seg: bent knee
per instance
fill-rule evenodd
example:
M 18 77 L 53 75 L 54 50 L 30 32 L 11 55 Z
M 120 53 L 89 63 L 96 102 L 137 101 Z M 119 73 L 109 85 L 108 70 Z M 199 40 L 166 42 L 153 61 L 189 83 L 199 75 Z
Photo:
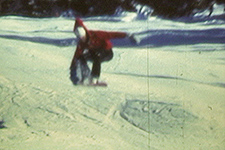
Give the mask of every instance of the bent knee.
M 113 54 L 114 55 L 112 50 L 107 50 L 106 53 L 106 55 L 104 59 L 102 60 L 105 61 L 109 61 L 113 58 Z

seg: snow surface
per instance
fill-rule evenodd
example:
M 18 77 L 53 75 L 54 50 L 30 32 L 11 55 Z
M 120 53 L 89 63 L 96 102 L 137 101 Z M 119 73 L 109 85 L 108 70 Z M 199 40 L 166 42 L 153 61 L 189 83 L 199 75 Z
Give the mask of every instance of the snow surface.
M 183 18 L 172 20 L 168 20 L 156 17 L 141 17 L 135 13 L 124 12 L 120 15 L 83 18 L 88 28 L 97 30 L 121 31 L 133 33 L 140 43 L 134 45 L 129 39 L 113 40 L 114 48 L 114 57 L 112 61 L 103 64 L 101 78 L 109 83 L 107 88 L 97 87 L 74 86 L 69 79 L 69 68 L 76 45 L 76 39 L 73 33 L 74 19 L 58 18 L 47 18 L 43 19 L 9 16 L 0 18 L 0 114 L 0 149 L 9 150 L 58 150 L 78 150 L 82 149 L 123 150 L 144 150 L 205 149 L 224 150 L 225 124 L 225 77 L 225 23 L 224 14 L 215 13 L 211 18 L 207 18 L 207 12 L 197 15 L 193 18 Z

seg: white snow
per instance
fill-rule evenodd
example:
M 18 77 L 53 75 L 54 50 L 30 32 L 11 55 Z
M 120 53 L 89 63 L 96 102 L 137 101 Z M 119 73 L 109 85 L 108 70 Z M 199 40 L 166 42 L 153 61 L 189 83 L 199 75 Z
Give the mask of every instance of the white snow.
M 143 20 L 128 13 L 110 17 L 106 16 L 83 18 L 85 25 L 90 29 L 114 31 L 122 31 L 132 33 L 141 40 L 138 45 L 131 43 L 129 39 L 113 40 L 114 48 L 114 57 L 112 61 L 103 63 L 101 79 L 108 82 L 108 88 L 97 87 L 74 86 L 69 79 L 69 68 L 76 46 L 76 39 L 73 32 L 74 19 L 56 18 L 47 18 L 43 19 L 9 16 L 0 18 L 0 120 L 4 120 L 6 128 L 0 129 L 0 149 L 15 150 L 50 150 L 55 149 L 78 150 L 82 149 L 123 150 L 140 150 L 149 149 L 153 150 L 196 149 L 224 149 L 225 127 L 224 123 L 225 113 L 225 29 L 223 17 L 217 17 L 212 20 L 203 18 L 185 18 L 178 20 L 167 20 L 156 17 L 151 17 Z

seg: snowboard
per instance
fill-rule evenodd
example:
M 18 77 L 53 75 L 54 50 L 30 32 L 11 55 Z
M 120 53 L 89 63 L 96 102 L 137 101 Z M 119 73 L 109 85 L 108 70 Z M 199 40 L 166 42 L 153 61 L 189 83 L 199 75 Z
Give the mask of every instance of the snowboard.
M 96 83 L 88 84 L 88 86 L 94 86 L 107 87 L 107 83 L 103 82 L 100 82 Z

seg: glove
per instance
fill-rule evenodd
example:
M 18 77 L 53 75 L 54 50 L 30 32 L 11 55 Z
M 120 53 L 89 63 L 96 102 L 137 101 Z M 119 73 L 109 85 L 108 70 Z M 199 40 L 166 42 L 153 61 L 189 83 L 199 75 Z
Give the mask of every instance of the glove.
M 133 33 L 132 34 L 128 34 L 127 36 L 131 42 L 131 43 L 138 44 L 141 42 L 135 37 Z

